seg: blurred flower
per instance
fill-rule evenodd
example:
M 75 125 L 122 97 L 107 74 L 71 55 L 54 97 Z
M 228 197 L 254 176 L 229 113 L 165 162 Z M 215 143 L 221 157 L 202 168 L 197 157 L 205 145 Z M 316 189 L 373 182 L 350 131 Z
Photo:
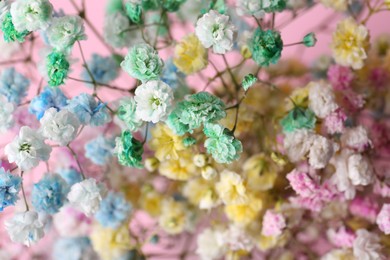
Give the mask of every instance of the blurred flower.
M 279 213 L 276 213 L 270 210 L 267 210 L 263 218 L 262 229 L 262 234 L 266 236 L 278 236 L 282 234 L 282 230 L 286 227 L 286 221 L 283 215 Z
M 0 133 L 3 133 L 7 131 L 12 127 L 13 127 L 15 122 L 13 114 L 15 111 L 15 107 L 13 103 L 7 102 L 6 98 L 2 96 L 0 96 L 0 101 L 2 105 L 0 108 Z
M 18 32 L 29 31 L 33 31 L 41 29 L 43 30 L 48 27 L 52 17 L 53 7 L 51 3 L 47 0 L 22 0 L 20 1 L 16 1 L 11 4 L 10 12 L 12 16 L 12 21 L 15 27 Z
M 338 230 L 332 229 L 328 229 L 327 234 L 327 236 L 330 242 L 332 242 L 335 246 L 345 248 L 351 248 L 356 237 L 354 233 L 349 230 L 347 230 L 345 226 L 341 226 L 343 227 L 338 228 Z
M 326 167 L 334 153 L 334 145 L 332 141 L 324 137 L 319 135 L 315 135 L 310 148 L 309 155 L 309 164 L 315 169 L 321 169 Z
M 118 228 L 129 216 L 131 209 L 131 205 L 127 202 L 122 194 L 110 192 L 101 202 L 100 207 L 95 216 L 97 220 L 102 226 L 114 229 Z
M 316 37 L 314 33 L 310 33 L 306 35 L 305 35 L 302 42 L 303 42 L 303 44 L 307 47 L 314 47 L 317 41 Z
M 330 85 L 323 81 L 317 82 L 312 82 L 308 84 L 309 92 L 309 106 L 316 116 L 320 118 L 324 118 L 336 110 L 338 106 L 336 102 L 334 93 Z
M 68 98 L 67 100 L 67 98 L 63 93 L 60 88 L 45 87 L 41 93 L 37 96 L 34 97 L 31 101 L 29 107 L 29 112 L 35 115 L 39 121 L 42 118 L 46 110 L 50 108 L 54 108 L 58 111 L 60 110 L 67 105 Z
M 276 64 L 279 60 L 281 56 L 281 53 L 283 49 L 283 42 L 279 32 L 271 30 L 264 31 L 258 27 L 255 31 L 252 37 L 249 42 L 249 49 L 252 54 L 252 59 L 260 66 L 269 66 L 272 62 L 272 64 Z
M 221 230 L 214 230 L 210 228 L 206 228 L 208 229 L 205 229 L 198 235 L 197 240 L 197 247 L 196 252 L 202 260 L 213 260 L 222 258 L 226 250 L 227 250 L 226 247 L 221 240 L 222 232 L 219 231 Z
M 292 162 L 297 162 L 303 158 L 309 151 L 312 143 L 313 142 L 314 134 L 313 132 L 306 129 L 300 129 L 290 133 L 287 133 L 284 139 L 284 147 L 289 158 Z
M 6 171 L 2 166 L 0 169 L 0 212 L 4 210 L 4 208 L 5 208 L 11 205 L 15 205 L 16 201 L 19 199 L 18 194 L 21 188 L 22 179 L 18 176 L 12 174 L 8 171 Z
M 162 201 L 162 210 L 161 214 L 158 219 L 160 227 L 166 232 L 171 235 L 178 234 L 184 231 L 189 224 L 189 216 L 188 210 L 186 206 L 183 202 L 175 201 L 172 198 Z
M 29 31 L 25 30 L 21 32 L 17 31 L 12 21 L 12 16 L 10 12 L 7 12 L 1 20 L 1 29 L 4 35 L 3 34 L 4 41 L 8 43 L 17 41 L 17 42 L 21 43 L 25 41 L 25 37 L 29 34 Z
M 262 209 L 263 207 L 263 203 L 261 199 L 251 194 L 247 196 L 247 200 L 243 203 L 228 205 L 225 206 L 225 210 L 224 211 L 229 220 L 233 221 L 233 222 L 239 226 L 248 226 L 249 224 L 254 222 L 259 213 Z
M 219 205 L 220 205 L 220 200 L 215 188 L 214 182 L 207 181 L 202 178 L 194 178 L 186 182 L 183 188 L 183 194 L 189 201 L 191 203 L 201 209 L 211 209 Z
M 97 259 L 97 256 L 93 249 L 90 241 L 88 237 L 82 237 L 70 238 L 64 237 L 58 239 L 55 243 L 53 249 L 52 256 L 54 260 L 80 260 Z
M 58 174 L 63 178 L 68 185 L 70 187 L 74 185 L 74 184 L 82 181 L 82 176 L 77 170 L 72 167 L 68 168 L 65 168 L 57 170 Z
M 240 175 L 234 172 L 228 170 L 224 170 L 220 175 L 220 179 L 218 183 L 216 183 L 216 189 L 219 195 L 225 205 L 243 204 L 247 202 L 248 198 L 246 194 L 246 188 L 243 180 Z
M 296 106 L 281 120 L 281 124 L 284 132 L 286 133 L 296 131 L 294 130 L 304 128 L 308 129 L 312 129 L 315 127 L 316 119 L 315 115 L 311 109 L 304 109 L 300 107 Z
M 236 10 L 238 15 L 242 16 L 246 16 L 250 17 L 253 16 L 257 18 L 263 18 L 265 14 L 265 12 L 263 9 L 263 3 L 257 0 L 238 0 L 236 4 Z
M 133 31 L 129 30 L 130 24 L 129 19 L 125 15 L 118 11 L 111 14 L 107 14 L 105 17 L 103 31 L 103 36 L 106 42 L 113 47 L 118 48 L 129 47 L 133 41 L 134 35 Z
M 351 2 L 348 0 L 321 0 L 320 2 L 325 6 L 333 9 L 340 12 L 344 12 L 347 11 L 348 5 Z
M 24 97 L 27 95 L 27 91 L 30 84 L 30 80 L 25 77 L 21 74 L 16 71 L 15 68 L 7 68 L 2 71 L 0 78 L 0 94 L 6 97 L 8 101 L 14 103 L 15 105 L 19 105 Z
M 336 65 L 331 65 L 328 70 L 327 75 L 329 81 L 335 90 L 340 90 L 338 91 L 346 90 L 351 88 L 351 83 L 354 78 L 354 75 L 351 69 L 347 67 L 342 66 L 335 64 Z
M 121 137 L 116 137 L 116 142 L 115 153 L 117 154 L 119 163 L 125 166 L 137 168 L 143 168 L 142 160 L 142 156 L 144 151 L 143 144 L 134 138 L 129 130 L 122 131 Z
M 375 234 L 371 233 L 364 229 L 360 229 L 356 231 L 357 236 L 353 243 L 353 254 L 356 258 L 361 259 L 369 260 L 370 259 L 384 259 L 384 255 L 381 254 L 381 248 L 380 241 L 379 237 Z
M 140 24 L 142 21 L 142 8 L 141 1 L 133 0 L 128 0 L 124 2 L 125 6 L 125 10 L 127 15 L 133 23 L 138 24 Z
M 113 155 L 114 150 L 115 146 L 115 142 L 112 138 L 110 139 L 105 137 L 101 135 L 100 134 L 97 138 L 93 139 L 87 143 L 85 145 L 85 156 L 91 160 L 94 163 L 98 165 L 105 165 L 110 162 L 111 158 Z
M 118 66 L 116 61 L 111 57 L 104 57 L 98 54 L 94 53 L 91 59 L 87 64 L 89 70 L 92 75 L 93 79 L 91 77 L 89 73 L 85 67 L 81 74 L 81 78 L 86 81 L 92 82 L 94 80 L 99 83 L 106 84 L 113 80 L 117 78 L 118 74 Z
M 350 128 L 346 128 L 346 129 L 341 137 L 341 141 L 342 145 L 351 149 L 353 149 L 359 152 L 363 152 L 372 147 L 372 142 L 369 137 L 367 131 L 363 126 L 359 125 L 360 126 Z
M 183 142 L 183 138 L 173 133 L 171 129 L 164 124 L 160 123 L 153 127 L 151 131 L 152 135 L 152 138 L 149 143 L 150 148 L 155 151 L 155 157 L 161 161 L 172 159 L 178 159 L 180 152 L 185 149 Z
M 51 86 L 58 86 L 64 84 L 65 79 L 67 78 L 70 66 L 67 56 L 64 53 L 56 51 L 52 51 L 46 58 L 46 71 L 48 79 L 48 84 Z
M 30 246 L 35 243 L 39 240 L 44 236 L 44 223 L 42 223 L 38 216 L 38 213 L 34 211 L 28 211 L 16 213 L 11 219 L 7 219 L 4 223 L 6 229 L 12 241 L 18 243 L 22 243 L 27 246 Z
M 327 116 L 324 120 L 324 124 L 329 134 L 343 133 L 345 128 L 345 126 L 344 125 L 347 119 L 347 117 L 345 113 L 342 110 L 338 109 Z
M 160 0 L 162 7 L 168 11 L 169 12 L 174 12 L 178 11 L 180 7 L 186 0 Z
M 120 104 L 117 113 L 118 118 L 122 120 L 125 124 L 128 129 L 132 132 L 136 131 L 142 126 L 144 122 L 137 116 L 136 111 L 136 103 L 134 99 L 135 98 L 125 98 L 120 101 Z
M 242 86 L 245 91 L 246 91 L 257 82 L 258 79 L 252 74 L 247 74 L 244 78 L 242 82 Z
M 379 228 L 383 233 L 387 235 L 390 234 L 390 204 L 383 204 L 383 205 L 378 215 L 377 214 L 376 222 Z
M 181 155 L 176 158 L 172 158 L 161 162 L 159 166 L 159 173 L 164 176 L 170 179 L 175 180 L 185 181 L 188 180 L 195 175 L 196 171 L 196 168 L 192 160 L 192 154 L 188 152 L 184 151 L 179 153 Z

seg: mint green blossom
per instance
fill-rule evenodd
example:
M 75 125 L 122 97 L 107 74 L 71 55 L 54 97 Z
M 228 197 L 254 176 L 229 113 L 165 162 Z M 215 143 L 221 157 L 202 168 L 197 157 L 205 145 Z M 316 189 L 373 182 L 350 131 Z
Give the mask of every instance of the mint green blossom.
M 199 128 L 202 124 L 209 123 L 214 123 L 223 118 L 226 117 L 225 106 L 224 102 L 217 97 L 207 92 L 199 92 L 199 93 L 191 95 L 185 100 L 178 103 L 171 114 L 170 114 L 166 123 L 177 135 L 182 135 L 188 132 L 192 133 L 194 129 Z
M 61 52 L 59 52 L 53 51 L 53 52 L 49 54 L 46 58 L 46 68 L 48 79 L 48 84 L 51 86 L 58 86 L 64 83 L 69 71 L 70 65 L 65 54 Z
M 163 8 L 169 12 L 174 12 L 178 11 L 180 7 L 186 0 L 160 0 Z
M 26 30 L 22 32 L 19 32 L 16 30 L 12 21 L 12 17 L 10 12 L 7 12 L 4 16 L 2 20 L 1 27 L 1 29 L 4 35 L 4 41 L 7 42 L 12 42 L 17 41 L 21 43 L 24 42 L 25 38 L 29 33 L 30 32 Z
M 136 103 L 134 99 L 128 99 L 120 101 L 120 105 L 117 112 L 118 118 L 122 120 L 125 124 L 128 129 L 132 132 L 136 131 L 143 125 L 143 121 L 137 116 L 136 111 Z
M 192 137 L 188 136 L 190 137 L 185 137 L 183 140 L 183 144 L 185 147 L 189 147 L 195 144 L 196 143 L 196 139 Z
M 122 12 L 123 10 L 123 0 L 108 0 L 107 2 L 106 9 L 106 13 L 109 14 L 113 14 L 117 12 Z
M 163 60 L 159 57 L 157 52 L 154 48 L 147 44 L 137 44 L 129 50 L 128 54 L 126 55 L 125 60 L 121 63 L 121 67 L 131 76 L 142 81 L 154 80 L 158 79 L 162 71 L 163 65 Z
M 303 42 L 303 44 L 307 47 L 314 47 L 317 41 L 316 37 L 314 33 L 310 33 L 306 35 L 305 35 L 302 42 Z
M 116 138 L 116 153 L 118 157 L 118 160 L 120 164 L 125 166 L 137 168 L 143 168 L 142 161 L 143 148 L 143 144 L 139 141 L 134 138 L 129 130 L 122 131 L 121 137 Z
M 301 107 L 295 106 L 281 121 L 281 123 L 283 130 L 284 133 L 290 133 L 295 131 L 295 130 L 304 128 L 308 129 L 312 129 L 315 127 L 316 119 L 314 112 L 310 109 L 309 108 L 305 109 Z
M 84 30 L 83 20 L 78 16 L 62 16 L 64 17 L 54 18 L 50 26 L 47 31 L 48 40 L 51 46 L 57 50 L 61 51 L 70 49 L 76 41 L 87 39 Z
M 244 78 L 242 82 L 242 86 L 245 91 L 246 91 L 253 85 L 257 82 L 257 77 L 256 77 L 252 74 L 247 74 Z
M 142 22 L 142 6 L 139 4 L 130 2 L 126 2 L 128 3 L 125 3 L 125 10 L 127 15 L 133 24 L 141 24 Z
M 35 31 L 40 29 L 45 30 L 49 25 L 52 19 L 53 7 L 48 0 L 19 0 L 12 3 L 10 10 L 12 17 L 12 21 L 14 25 L 16 30 L 20 32 L 29 31 Z
M 234 137 L 230 130 L 220 125 L 216 124 L 206 124 L 203 131 L 207 138 L 204 144 L 207 151 L 207 153 L 211 154 L 214 159 L 217 163 L 230 163 L 239 158 L 242 151 L 243 150 L 241 142 Z
M 276 64 L 281 57 L 281 53 L 283 49 L 283 42 L 279 32 L 271 30 L 263 31 L 262 29 L 258 28 L 249 42 L 249 48 L 252 54 L 252 59 L 260 66 L 268 66 L 271 64 L 269 63 Z

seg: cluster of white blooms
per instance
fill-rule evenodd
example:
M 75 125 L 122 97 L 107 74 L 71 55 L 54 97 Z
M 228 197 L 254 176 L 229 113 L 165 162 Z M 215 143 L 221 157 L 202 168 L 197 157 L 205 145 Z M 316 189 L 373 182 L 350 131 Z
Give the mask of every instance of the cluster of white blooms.
M 51 3 L 47 0 L 24 0 L 20 1 L 15 1 L 11 6 L 10 11 L 12 16 L 12 20 L 16 30 L 20 32 L 26 31 L 33 31 L 41 29 L 46 29 L 49 25 L 53 10 Z
M 346 129 L 346 130 L 341 137 L 341 141 L 343 146 L 353 149 L 359 152 L 363 152 L 364 151 L 372 146 L 372 143 L 368 136 L 367 130 L 362 126 L 359 126 L 351 128 Z
M 324 81 L 317 82 L 312 82 L 308 85 L 309 91 L 309 105 L 310 109 L 314 112 L 316 116 L 320 118 L 324 118 L 330 114 L 338 108 L 338 106 L 336 102 L 334 93 L 330 84 L 329 84 Z
M 324 168 L 329 162 L 332 157 L 334 153 L 335 148 L 334 150 L 335 145 L 333 142 L 326 138 L 320 135 L 315 135 L 313 139 L 313 141 L 309 151 L 309 163 L 313 168 L 318 169 Z

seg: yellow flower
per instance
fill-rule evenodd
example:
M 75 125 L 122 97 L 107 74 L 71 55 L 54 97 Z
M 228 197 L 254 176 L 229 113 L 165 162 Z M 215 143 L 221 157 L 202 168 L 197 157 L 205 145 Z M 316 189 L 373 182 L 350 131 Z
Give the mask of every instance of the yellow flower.
M 237 204 L 243 204 L 247 202 L 246 188 L 242 179 L 241 176 L 236 173 L 226 170 L 224 170 L 220 175 L 220 180 L 216 185 L 216 189 L 219 195 L 222 200 L 226 205 Z
M 258 214 L 262 208 L 262 199 L 258 198 L 253 195 L 249 195 L 248 198 L 247 202 L 243 204 L 233 205 L 229 205 L 225 206 L 225 213 L 229 219 L 239 225 L 245 226 L 249 224 L 255 220 L 258 215 Z
M 309 89 L 308 84 L 306 87 L 295 89 L 291 94 L 289 99 L 287 99 L 286 111 L 288 111 L 294 108 L 294 105 L 306 108 L 308 107 L 308 103 Z
M 321 0 L 321 3 L 326 7 L 328 7 L 334 9 L 334 10 L 342 12 L 347 11 L 348 5 L 348 0 Z
M 183 189 L 183 195 L 188 198 L 189 202 L 193 204 L 201 209 L 210 209 L 218 205 L 219 205 L 220 201 L 215 189 L 215 186 L 213 182 L 207 181 L 202 178 L 197 178 L 191 180 L 187 182 Z
M 179 180 L 184 181 L 189 179 L 194 176 L 197 170 L 195 165 L 193 163 L 192 156 L 193 155 L 186 151 L 181 153 L 179 158 L 165 161 L 160 164 L 159 169 L 160 174 L 170 179 L 175 180 Z
M 94 250 L 98 253 L 100 257 L 104 260 L 118 259 L 134 247 L 130 245 L 132 245 L 129 232 L 127 225 L 123 225 L 117 229 L 106 228 L 96 223 L 93 227 L 90 237 Z
M 149 144 L 150 148 L 155 151 L 155 155 L 159 161 L 163 161 L 169 159 L 177 159 L 180 157 L 178 152 L 183 150 L 186 148 L 183 144 L 183 138 L 179 136 L 174 134 L 172 130 L 165 124 L 158 124 L 151 130 L 152 138 Z
M 159 218 L 159 224 L 161 228 L 169 234 L 178 234 L 184 231 L 184 229 L 188 226 L 188 222 L 189 218 L 187 214 L 188 210 L 186 206 L 183 202 L 174 201 L 171 197 L 170 199 L 164 200 L 162 204 L 162 210 L 161 214 Z
M 143 190 L 140 199 L 140 204 L 141 208 L 147 212 L 149 214 L 154 217 L 158 216 L 161 213 L 162 195 L 157 192 L 150 187 L 148 188 L 143 188 Z
M 368 48 L 368 30 L 364 25 L 358 24 L 351 18 L 347 18 L 338 24 L 336 30 L 333 34 L 333 37 L 331 46 L 334 58 L 337 63 L 344 66 L 350 66 L 354 69 L 360 69 L 364 66 L 364 61 L 367 57 L 366 51 Z
M 384 2 L 387 8 L 390 9 L 390 0 L 384 0 Z
M 186 74 L 191 74 L 199 71 L 206 67 L 208 63 L 207 54 L 207 50 L 203 46 L 197 37 L 193 34 L 190 34 L 185 37 L 176 45 L 174 54 L 174 58 L 173 62 L 178 68 L 178 69 Z
M 243 166 L 244 173 L 246 174 L 247 184 L 248 188 L 254 191 L 265 191 L 273 188 L 277 175 L 276 169 L 273 169 L 272 165 L 268 162 L 266 156 L 263 154 L 256 154 L 246 160 Z
M 283 247 L 288 241 L 291 237 L 291 235 L 287 230 L 280 235 L 278 236 L 268 236 L 260 235 L 257 241 L 257 245 L 258 247 L 261 251 L 265 251 L 278 247 Z

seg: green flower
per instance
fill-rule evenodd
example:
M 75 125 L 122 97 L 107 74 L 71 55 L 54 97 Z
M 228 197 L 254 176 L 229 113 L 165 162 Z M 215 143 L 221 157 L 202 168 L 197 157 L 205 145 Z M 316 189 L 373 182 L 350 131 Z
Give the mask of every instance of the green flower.
M 1 25 L 1 29 L 4 35 L 4 38 L 5 42 L 12 42 L 17 41 L 21 43 L 24 42 L 25 38 L 29 33 L 30 32 L 26 30 L 22 32 L 19 32 L 16 30 L 12 21 L 12 17 L 10 12 L 7 12 L 4 16 Z
M 230 130 L 220 125 L 216 124 L 206 124 L 204 128 L 204 134 L 208 137 L 205 142 L 204 145 L 207 151 L 207 153 L 211 154 L 214 159 L 217 163 L 230 163 L 239 158 L 243 148 L 241 142 L 234 137 Z
M 132 22 L 132 23 L 137 24 L 141 24 L 142 22 L 142 7 L 141 5 L 130 2 L 127 2 L 125 5 L 126 14 Z
M 118 110 L 117 114 L 119 119 L 120 119 L 125 123 L 127 128 L 132 132 L 136 131 L 142 126 L 143 122 L 135 113 L 136 109 L 136 103 L 134 99 L 127 99 L 121 101 Z
M 265 12 L 269 13 L 276 12 L 280 12 L 284 10 L 286 8 L 287 0 L 271 0 L 267 1 L 267 4 L 263 4 L 263 8 Z
M 310 109 L 309 108 L 305 109 L 301 107 L 297 106 L 296 105 L 281 121 L 281 123 L 283 130 L 284 133 L 289 133 L 301 128 L 312 129 L 315 127 L 316 119 L 314 112 Z
M 169 12 L 174 12 L 178 11 L 180 7 L 186 0 L 160 0 L 162 7 Z
M 303 44 L 307 47 L 311 47 L 315 46 L 315 45 L 317 41 L 316 37 L 314 33 L 310 33 L 306 35 L 305 35 L 302 42 L 303 42 Z
M 196 139 L 192 137 L 185 137 L 183 140 L 183 144 L 185 147 L 189 147 L 195 144 L 196 143 Z
M 246 92 L 253 84 L 255 84 L 257 81 L 257 76 L 256 78 L 253 74 L 249 74 L 245 76 L 242 82 L 242 86 Z
M 129 130 L 122 131 L 121 137 L 116 138 L 116 151 L 119 163 L 125 166 L 137 168 L 143 168 L 142 159 L 142 155 L 144 150 L 143 148 L 143 144 L 139 141 L 134 138 Z
M 70 66 L 70 65 L 67 59 L 66 55 L 61 52 L 57 52 L 55 51 L 51 53 L 46 57 L 46 66 L 47 74 L 49 79 L 48 84 L 51 86 L 58 86 L 64 83 L 65 78 L 66 79 Z
M 109 14 L 115 14 L 117 12 L 122 12 L 123 10 L 123 4 L 122 0 L 110 0 L 107 2 L 106 9 L 106 13 Z
M 159 0 L 142 0 L 142 7 L 145 11 L 150 10 L 155 10 L 159 8 Z
M 121 67 L 131 76 L 142 81 L 154 80 L 158 79 L 163 67 L 163 63 L 162 59 L 158 55 L 158 54 L 150 45 L 146 44 L 139 44 L 131 48 L 126 56 L 124 61 L 121 63 Z
M 279 32 L 271 30 L 263 31 L 262 29 L 258 28 L 255 32 L 252 38 L 249 43 L 249 48 L 252 54 L 253 60 L 260 66 L 269 66 L 269 63 L 276 64 L 280 58 L 283 47 L 283 42 Z
M 202 124 L 209 123 L 213 123 L 225 117 L 226 117 L 225 106 L 224 102 L 218 98 L 211 94 L 207 92 L 201 92 L 189 96 L 187 100 L 179 102 L 175 108 L 169 116 L 167 121 L 167 125 L 178 135 L 182 135 L 188 132 L 192 133 L 193 130 L 200 127 Z

